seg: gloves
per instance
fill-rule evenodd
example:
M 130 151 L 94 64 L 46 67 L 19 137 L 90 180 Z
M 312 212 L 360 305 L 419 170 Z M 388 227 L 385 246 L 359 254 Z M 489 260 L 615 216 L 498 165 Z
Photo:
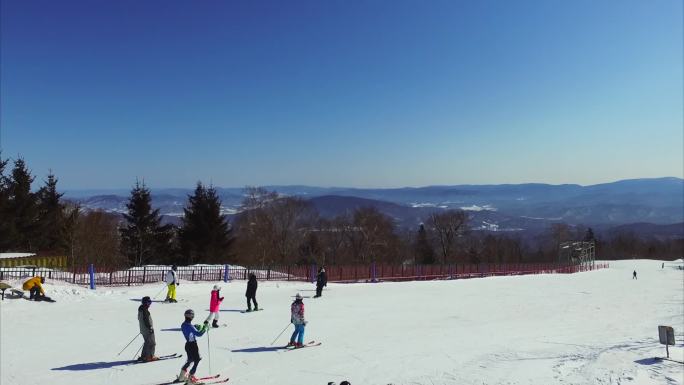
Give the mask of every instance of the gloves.
M 154 333 L 154 329 L 152 328 L 150 328 L 149 331 L 150 333 Z
M 219 298 L 220 301 L 222 302 L 224 299 L 224 297 Z
M 305 327 L 308 323 L 308 321 L 305 321 L 303 323 Z
M 292 317 L 290 320 L 290 323 L 294 323 L 294 319 Z

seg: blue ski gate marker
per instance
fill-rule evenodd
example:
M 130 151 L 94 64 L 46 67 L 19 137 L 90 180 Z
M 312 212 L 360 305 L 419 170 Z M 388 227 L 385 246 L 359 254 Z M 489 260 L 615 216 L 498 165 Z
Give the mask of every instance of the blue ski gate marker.
M 95 290 L 95 272 L 94 265 L 90 263 L 89 268 L 90 285 L 90 289 Z

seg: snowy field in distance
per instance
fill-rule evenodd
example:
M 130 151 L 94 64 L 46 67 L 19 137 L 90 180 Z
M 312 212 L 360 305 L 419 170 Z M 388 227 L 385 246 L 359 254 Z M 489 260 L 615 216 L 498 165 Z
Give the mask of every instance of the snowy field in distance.
M 367 284 L 330 284 L 322 299 L 305 299 L 307 320 L 306 340 L 323 340 L 323 346 L 294 351 L 274 350 L 268 345 L 289 321 L 289 305 L 296 292 L 312 297 L 314 286 L 304 283 L 260 282 L 257 299 L 265 311 L 243 315 L 245 281 L 222 284 L 224 297 L 220 322 L 230 326 L 210 331 L 212 372 L 230 375 L 230 385 L 323 385 L 348 379 L 352 385 L 421 384 L 683 384 L 684 365 L 651 359 L 665 354 L 664 346 L 658 344 L 657 325 L 674 326 L 678 345 L 670 349 L 672 358 L 684 360 L 682 341 L 684 329 L 684 270 L 675 269 L 680 263 L 652 261 L 634 260 L 613 262 L 610 269 L 575 274 L 503 277 L 463 280 Z M 130 359 L 143 340 L 139 339 L 118 358 L 117 354 L 137 332 L 137 298 L 158 293 L 163 284 L 126 288 L 99 288 L 95 291 L 58 282 L 46 282 L 46 290 L 58 303 L 37 303 L 9 298 L 0 304 L 0 385 L 58 385 L 91 384 L 147 385 L 173 379 L 185 359 L 125 366 L 120 362 Z M 177 292 L 180 304 L 153 303 L 151 310 L 156 330 L 157 355 L 183 351 L 184 340 L 179 330 L 185 308 L 194 308 L 199 323 L 206 316 L 212 283 L 181 282 Z M 198 375 L 210 375 L 206 336 L 200 339 L 201 360 Z M 291 326 L 275 345 L 284 345 L 289 337 Z M 633 268 L 638 271 L 638 281 L 631 278 Z

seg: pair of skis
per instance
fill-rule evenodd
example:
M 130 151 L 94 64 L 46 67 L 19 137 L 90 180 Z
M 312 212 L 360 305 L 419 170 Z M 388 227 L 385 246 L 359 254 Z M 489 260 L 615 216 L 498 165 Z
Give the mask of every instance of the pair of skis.
M 205 385 L 218 384 L 227 383 L 230 379 L 227 377 L 222 379 L 220 374 L 216 374 L 216 375 L 204 377 L 198 377 L 197 380 L 201 382 L 196 383 L 196 385 Z M 186 383 L 181 381 L 175 380 L 169 382 L 165 382 L 155 385 L 166 385 L 181 384 Z
M 240 311 L 240 313 L 250 313 L 258 311 L 262 311 L 265 309 L 261 308 L 257 308 L 259 309 L 252 310 L 248 310 Z
M 159 359 L 152 361 L 143 361 L 137 360 L 131 362 L 134 364 L 140 364 L 149 363 L 166 360 L 180 358 L 183 356 L 182 354 L 174 353 L 173 354 L 165 355 L 157 357 Z
M 289 351 L 302 349 L 303 348 L 319 346 L 323 343 L 322 342 L 312 341 L 309 342 L 299 347 L 290 346 L 290 345 L 284 347 L 285 349 Z

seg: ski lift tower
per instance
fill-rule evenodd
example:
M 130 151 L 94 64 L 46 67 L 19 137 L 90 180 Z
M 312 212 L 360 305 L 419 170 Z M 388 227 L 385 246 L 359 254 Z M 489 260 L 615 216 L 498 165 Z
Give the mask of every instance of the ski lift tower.
M 579 264 L 588 267 L 594 266 L 595 258 L 595 244 L 593 240 L 591 241 L 574 241 L 562 242 L 560 246 L 558 259 L 560 263 Z

